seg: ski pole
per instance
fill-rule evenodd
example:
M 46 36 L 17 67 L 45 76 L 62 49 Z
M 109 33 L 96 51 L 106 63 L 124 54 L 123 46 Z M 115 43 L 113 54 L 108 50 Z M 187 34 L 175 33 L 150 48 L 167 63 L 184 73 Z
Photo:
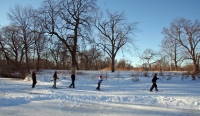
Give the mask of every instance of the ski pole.
M 150 84 L 146 86 L 147 87 L 142 90 L 144 91 L 151 83 Z

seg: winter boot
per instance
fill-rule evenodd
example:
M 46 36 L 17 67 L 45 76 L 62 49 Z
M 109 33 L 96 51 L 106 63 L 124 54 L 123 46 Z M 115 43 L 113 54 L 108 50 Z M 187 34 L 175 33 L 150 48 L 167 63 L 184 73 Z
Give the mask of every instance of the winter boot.
M 156 89 L 155 87 L 155 91 L 158 91 L 157 87 Z

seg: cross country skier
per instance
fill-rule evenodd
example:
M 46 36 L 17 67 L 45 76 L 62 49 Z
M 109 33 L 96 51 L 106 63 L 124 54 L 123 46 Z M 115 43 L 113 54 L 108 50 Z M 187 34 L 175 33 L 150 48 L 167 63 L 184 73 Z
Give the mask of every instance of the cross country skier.
M 56 88 L 56 80 L 60 78 L 57 77 L 57 72 L 56 70 L 53 76 L 54 83 L 53 88 Z
M 102 75 L 100 74 L 99 76 L 98 85 L 96 89 L 99 90 L 100 90 L 100 84 L 101 84 L 103 80 L 102 79 Z
M 155 86 L 155 91 L 158 91 L 156 82 L 158 78 L 159 79 L 158 77 L 157 79 L 157 73 L 155 73 L 153 78 L 152 81 L 152 87 L 150 89 L 151 93 L 153 89 Z
M 32 74 L 32 80 L 33 84 L 32 82 L 32 88 L 35 88 L 36 82 L 37 84 L 36 75 L 36 71 L 33 71 Z
M 72 73 L 71 78 L 72 83 L 71 84 L 69 87 L 70 89 L 73 85 L 73 88 L 75 88 L 75 82 L 74 84 L 75 80 L 75 75 L 76 74 Z

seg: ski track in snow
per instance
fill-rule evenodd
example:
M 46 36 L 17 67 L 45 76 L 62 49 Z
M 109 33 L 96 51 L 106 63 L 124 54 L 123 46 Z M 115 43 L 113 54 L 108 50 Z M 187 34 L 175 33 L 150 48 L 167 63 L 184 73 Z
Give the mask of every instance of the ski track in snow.
M 157 92 L 150 92 L 148 91 L 150 87 L 149 83 L 152 77 L 139 77 L 140 81 L 138 82 L 133 82 L 131 76 L 125 72 L 121 72 L 122 75 L 127 77 L 119 78 L 115 78 L 113 77 L 120 74 L 110 75 L 109 79 L 105 79 L 101 85 L 101 91 L 94 90 L 96 89 L 98 77 L 98 71 L 97 74 L 89 75 L 77 75 L 77 79 L 75 82 L 76 88 L 67 88 L 71 84 L 70 75 L 60 73 L 58 76 L 63 77 L 58 80 L 57 85 L 58 89 L 51 88 L 53 82 L 49 80 L 52 75 L 45 74 L 37 74 L 38 83 L 36 84 L 36 88 L 32 90 L 31 85 L 32 81 L 14 79 L 10 79 L 0 78 L 0 112 L 4 112 L 3 114 L 7 115 L 7 116 L 15 114 L 17 116 L 36 115 L 40 114 L 42 116 L 65 115 L 63 114 L 70 115 L 78 116 L 102 115 L 111 116 L 130 115 L 166 115 L 195 116 L 200 115 L 200 88 L 200 80 L 194 81 L 186 80 L 182 81 L 181 79 L 177 77 L 173 80 L 161 80 L 157 82 L 159 91 Z M 149 86 L 144 90 L 144 89 L 148 84 Z M 20 111 L 19 114 L 15 112 Z

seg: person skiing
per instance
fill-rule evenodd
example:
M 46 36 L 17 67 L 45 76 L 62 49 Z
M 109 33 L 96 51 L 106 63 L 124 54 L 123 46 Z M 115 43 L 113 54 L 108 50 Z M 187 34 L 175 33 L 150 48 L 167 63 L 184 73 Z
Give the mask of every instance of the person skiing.
M 37 84 L 36 76 L 36 72 L 34 70 L 32 73 L 32 80 L 33 84 L 32 82 L 32 88 L 35 88 L 36 82 Z
M 69 87 L 70 89 L 73 85 L 73 88 L 75 88 L 75 82 L 74 84 L 75 79 L 75 75 L 76 74 L 72 73 L 71 78 L 72 83 L 71 84 Z
M 57 77 L 57 72 L 56 70 L 53 76 L 54 83 L 53 88 L 56 88 L 56 80 L 60 78 Z
M 155 91 L 158 91 L 156 82 L 158 78 L 159 79 L 158 77 L 157 79 L 157 73 L 155 73 L 153 78 L 152 81 L 152 87 L 150 89 L 151 93 L 153 89 L 155 86 Z
M 96 89 L 99 90 L 100 90 L 100 84 L 101 84 L 103 80 L 102 79 L 102 75 L 100 74 L 99 76 L 98 85 Z

